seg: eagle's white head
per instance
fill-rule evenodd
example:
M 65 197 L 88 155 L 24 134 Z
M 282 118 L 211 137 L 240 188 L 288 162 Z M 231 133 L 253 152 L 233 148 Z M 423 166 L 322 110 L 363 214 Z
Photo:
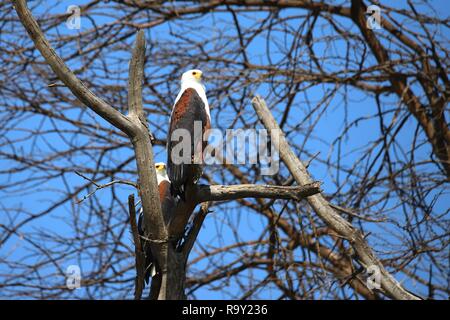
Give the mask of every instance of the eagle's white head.
M 181 81 L 182 85 L 186 83 L 186 82 L 190 82 L 202 84 L 202 75 L 203 75 L 202 71 L 197 69 L 193 69 L 183 73 L 182 76 Z
M 181 97 L 183 93 L 187 88 L 191 88 L 195 89 L 202 100 L 205 106 L 206 112 L 210 118 L 210 110 L 209 105 L 207 100 L 205 87 L 202 81 L 203 72 L 198 69 L 193 69 L 183 73 L 181 79 L 181 88 L 179 93 L 175 100 L 174 107 L 178 101 Z
M 163 181 L 170 181 L 167 174 L 166 169 L 166 164 L 162 162 L 157 162 L 159 163 L 155 163 L 155 170 L 157 175 L 157 179 L 158 185 Z

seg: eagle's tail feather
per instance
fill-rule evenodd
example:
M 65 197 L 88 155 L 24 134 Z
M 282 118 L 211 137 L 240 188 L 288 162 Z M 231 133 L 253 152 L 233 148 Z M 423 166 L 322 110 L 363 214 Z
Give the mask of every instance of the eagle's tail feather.
M 184 164 L 181 164 L 175 165 L 169 162 L 168 169 L 168 173 L 171 184 L 170 189 L 171 195 L 175 197 L 178 196 L 184 201 L 186 201 L 185 196 L 185 183 L 186 177 L 185 175 L 188 171 L 186 167 L 188 165 Z

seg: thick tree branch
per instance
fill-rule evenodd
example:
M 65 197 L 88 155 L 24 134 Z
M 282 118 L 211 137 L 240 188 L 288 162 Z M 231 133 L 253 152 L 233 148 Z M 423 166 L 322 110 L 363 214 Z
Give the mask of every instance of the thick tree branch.
M 320 193 L 307 198 L 307 200 L 316 213 L 327 225 L 341 236 L 349 241 L 353 247 L 361 263 L 367 268 L 370 266 L 377 266 L 381 274 L 381 287 L 390 298 L 401 299 L 415 300 L 419 298 L 405 290 L 385 268 L 369 246 L 360 231 L 354 227 L 337 213 L 326 199 Z M 273 142 L 280 155 L 281 160 L 285 163 L 291 173 L 299 185 L 305 185 L 310 184 L 312 180 L 307 170 L 303 164 L 294 153 L 282 133 L 278 139 L 273 139 Z M 268 131 L 281 132 L 280 128 L 267 106 L 264 100 L 257 95 L 251 102 L 259 118 Z
M 141 29 L 137 34 L 135 44 L 129 66 L 128 95 L 128 102 L 129 114 L 133 116 L 136 115 L 145 122 L 142 124 L 146 125 L 145 115 L 143 111 L 142 105 L 142 83 L 144 76 L 145 48 L 145 39 L 144 34 Z
M 315 182 L 301 186 L 287 186 L 265 185 L 246 184 L 238 185 L 198 185 L 196 197 L 198 202 L 215 201 L 234 200 L 244 198 L 259 198 L 282 199 L 289 199 L 299 201 L 307 197 L 321 192 L 320 186 L 321 182 Z
M 157 261 L 162 273 L 162 279 L 161 286 L 158 298 L 164 300 L 169 296 L 167 290 L 170 290 L 165 275 L 167 267 L 168 243 L 168 235 L 166 226 L 164 220 L 160 202 L 156 174 L 154 169 L 153 152 L 151 134 L 148 128 L 147 121 L 144 114 L 142 102 L 142 85 L 144 74 L 145 38 L 142 30 L 138 32 L 137 37 L 129 67 L 128 99 L 129 117 L 138 129 L 134 136 L 130 137 L 133 144 L 137 165 L 139 180 L 140 194 L 143 210 L 143 219 L 146 238 L 150 239 L 149 243 L 153 255 Z
M 142 87 L 144 63 L 145 45 L 145 40 L 143 31 L 138 31 L 137 38 L 130 63 L 129 72 L 129 86 L 128 90 L 129 94 L 128 102 L 129 112 L 129 117 L 138 129 L 136 135 L 132 138 L 138 170 L 140 193 L 142 204 L 144 211 L 144 225 L 147 232 L 147 237 L 154 240 L 163 241 L 167 239 L 167 234 L 161 210 L 157 181 L 155 170 L 149 170 L 154 167 L 153 154 L 151 139 L 143 110 L 142 99 Z

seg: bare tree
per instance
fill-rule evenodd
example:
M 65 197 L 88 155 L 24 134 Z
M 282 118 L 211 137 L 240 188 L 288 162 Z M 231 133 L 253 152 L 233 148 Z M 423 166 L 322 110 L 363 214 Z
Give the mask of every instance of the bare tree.
M 222 296 L 245 299 L 263 297 L 295 299 L 326 298 L 446 298 L 449 292 L 448 195 L 450 140 L 446 118 L 448 112 L 447 43 L 448 21 L 426 2 L 409 2 L 400 9 L 376 2 L 382 12 L 381 30 L 371 30 L 366 23 L 367 4 L 354 0 L 349 6 L 309 1 L 192 1 L 182 3 L 145 1 L 91 2 L 81 7 L 83 22 L 90 25 L 75 33 L 63 32 L 68 14 L 53 14 L 60 6 L 42 13 L 42 1 L 29 1 L 39 23 L 35 21 L 24 0 L 1 5 L 1 61 L 2 132 L 0 156 L 3 163 L 2 176 L 3 209 L 0 263 L 3 295 L 8 297 L 63 298 L 76 294 L 91 298 L 127 298 L 135 289 L 135 252 L 128 232 L 130 216 L 134 217 L 134 199 L 127 207 L 127 195 L 137 189 L 144 212 L 144 223 L 160 269 L 152 284 L 151 297 L 162 299 L 196 298 L 219 289 Z M 177 206 L 168 224 L 164 220 L 156 190 L 153 159 L 164 151 L 168 117 L 176 93 L 179 74 L 190 66 L 201 67 L 209 78 L 208 94 L 215 128 L 253 128 L 262 124 L 267 130 L 282 130 L 287 138 L 272 141 L 279 149 L 282 166 L 276 176 L 263 176 L 258 165 L 227 165 L 207 167 L 202 184 L 189 191 L 191 202 Z M 71 291 L 65 284 L 67 264 L 83 266 L 82 291 Z M 380 288 L 368 286 L 367 271 L 374 267 L 380 272 Z M 325 176 L 324 193 L 320 191 L 312 176 Z M 138 273 L 136 297 L 140 297 L 142 271 Z M 130 46 L 139 31 L 128 70 Z M 264 99 L 257 97 L 249 102 L 256 93 L 264 94 Z M 149 42 L 145 52 L 144 32 Z M 194 214 L 197 204 L 206 203 Z M 32 41 L 22 31 L 24 25 Z M 255 228 L 245 234 L 242 228 Z M 49 204 L 42 202 L 52 194 Z

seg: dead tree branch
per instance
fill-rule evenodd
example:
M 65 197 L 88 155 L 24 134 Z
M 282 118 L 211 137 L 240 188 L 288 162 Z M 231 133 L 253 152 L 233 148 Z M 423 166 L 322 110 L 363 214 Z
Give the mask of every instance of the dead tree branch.
M 196 192 L 197 202 L 234 200 L 245 198 L 258 198 L 281 199 L 286 199 L 299 201 L 307 197 L 321 192 L 320 188 L 321 182 L 314 182 L 307 185 L 301 186 L 292 186 L 258 185 L 247 184 L 239 185 L 213 185 L 209 186 L 205 185 L 198 185 Z
M 316 194 L 306 199 L 316 213 L 327 225 L 341 236 L 348 240 L 353 247 L 359 259 L 364 265 L 365 269 L 371 266 L 377 266 L 381 273 L 381 286 L 387 295 L 393 298 L 398 299 L 417 300 L 419 298 L 405 290 L 385 268 L 381 262 L 375 255 L 365 240 L 360 231 L 353 226 L 336 212 L 327 200 L 320 194 Z M 313 182 L 307 170 L 303 164 L 293 152 L 288 143 L 282 134 L 278 139 L 274 139 L 275 146 L 279 153 L 282 161 L 284 162 L 299 185 L 305 185 Z M 278 124 L 271 113 L 264 100 L 257 95 L 251 102 L 260 120 L 267 130 L 281 132 Z

